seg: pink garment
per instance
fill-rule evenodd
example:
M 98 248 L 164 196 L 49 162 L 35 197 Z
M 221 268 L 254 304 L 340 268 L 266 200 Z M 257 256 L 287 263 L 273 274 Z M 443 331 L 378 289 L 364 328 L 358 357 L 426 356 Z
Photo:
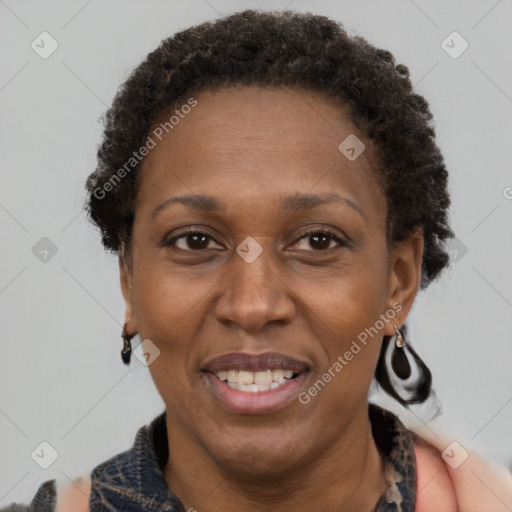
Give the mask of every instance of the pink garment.
M 67 484 L 61 491 L 57 488 L 57 500 L 55 510 L 55 512 L 89 512 L 89 500 L 91 484 L 90 476 L 85 476 L 74 480 L 72 484 Z
M 457 451 L 464 449 L 459 445 L 450 450 L 451 443 L 441 439 L 433 439 L 425 440 L 415 435 L 415 452 L 417 463 L 417 495 L 416 512 L 512 512 L 512 474 L 505 468 L 495 463 L 485 459 L 475 452 L 467 451 L 468 457 L 458 466 Z M 445 449 L 445 461 L 441 455 Z

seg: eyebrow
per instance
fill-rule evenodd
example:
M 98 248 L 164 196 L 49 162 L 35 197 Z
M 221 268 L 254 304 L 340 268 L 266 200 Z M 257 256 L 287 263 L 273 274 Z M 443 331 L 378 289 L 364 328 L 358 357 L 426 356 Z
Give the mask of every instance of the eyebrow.
M 366 217 L 360 208 L 353 201 L 334 192 L 317 195 L 297 193 L 293 195 L 287 196 L 282 199 L 282 207 L 285 212 L 294 212 L 311 209 L 318 206 L 336 201 L 341 202 L 360 214 L 365 220 Z M 164 209 L 174 204 L 182 204 L 188 207 L 204 213 L 218 212 L 226 208 L 218 199 L 207 195 L 192 194 L 183 196 L 169 198 L 159 205 L 155 209 L 151 215 L 152 220 Z

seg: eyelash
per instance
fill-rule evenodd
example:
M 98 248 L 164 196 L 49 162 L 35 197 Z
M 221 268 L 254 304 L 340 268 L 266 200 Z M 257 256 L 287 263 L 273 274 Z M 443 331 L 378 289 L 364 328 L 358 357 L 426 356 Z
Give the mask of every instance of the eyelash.
M 334 241 L 339 244 L 339 247 L 346 247 L 349 245 L 334 232 L 325 228 L 320 229 L 312 230 L 303 234 L 295 243 L 305 238 L 314 236 L 315 235 L 328 235 L 331 241 Z M 165 241 L 162 245 L 166 247 L 170 247 L 179 239 L 194 235 L 202 235 L 214 241 L 216 240 L 206 231 L 195 228 L 190 228 L 167 241 Z M 328 249 L 313 251 L 311 252 L 327 252 L 335 248 L 330 248 Z M 188 252 L 201 252 L 201 249 L 196 250 L 192 249 L 187 249 Z

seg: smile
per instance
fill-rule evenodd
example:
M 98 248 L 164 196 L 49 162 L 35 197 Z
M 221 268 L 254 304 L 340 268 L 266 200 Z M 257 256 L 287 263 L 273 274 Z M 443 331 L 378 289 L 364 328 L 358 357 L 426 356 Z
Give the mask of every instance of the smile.
M 275 412 L 285 407 L 295 400 L 309 372 L 309 366 L 306 362 L 278 353 L 267 353 L 255 355 L 240 352 L 223 355 L 209 361 L 203 368 L 208 389 L 223 408 L 233 413 L 244 414 L 261 414 Z

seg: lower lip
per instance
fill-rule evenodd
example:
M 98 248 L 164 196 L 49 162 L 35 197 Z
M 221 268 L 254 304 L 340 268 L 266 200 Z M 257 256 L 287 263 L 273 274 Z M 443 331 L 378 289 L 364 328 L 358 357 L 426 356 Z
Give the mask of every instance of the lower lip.
M 277 388 L 266 391 L 258 392 L 246 392 L 234 389 L 221 380 L 214 373 L 206 372 L 205 374 L 208 380 L 209 388 L 225 408 L 231 412 L 242 414 L 262 414 L 274 412 L 282 409 L 297 398 L 300 388 L 306 377 L 307 372 L 303 372 L 295 378 L 289 380 Z

